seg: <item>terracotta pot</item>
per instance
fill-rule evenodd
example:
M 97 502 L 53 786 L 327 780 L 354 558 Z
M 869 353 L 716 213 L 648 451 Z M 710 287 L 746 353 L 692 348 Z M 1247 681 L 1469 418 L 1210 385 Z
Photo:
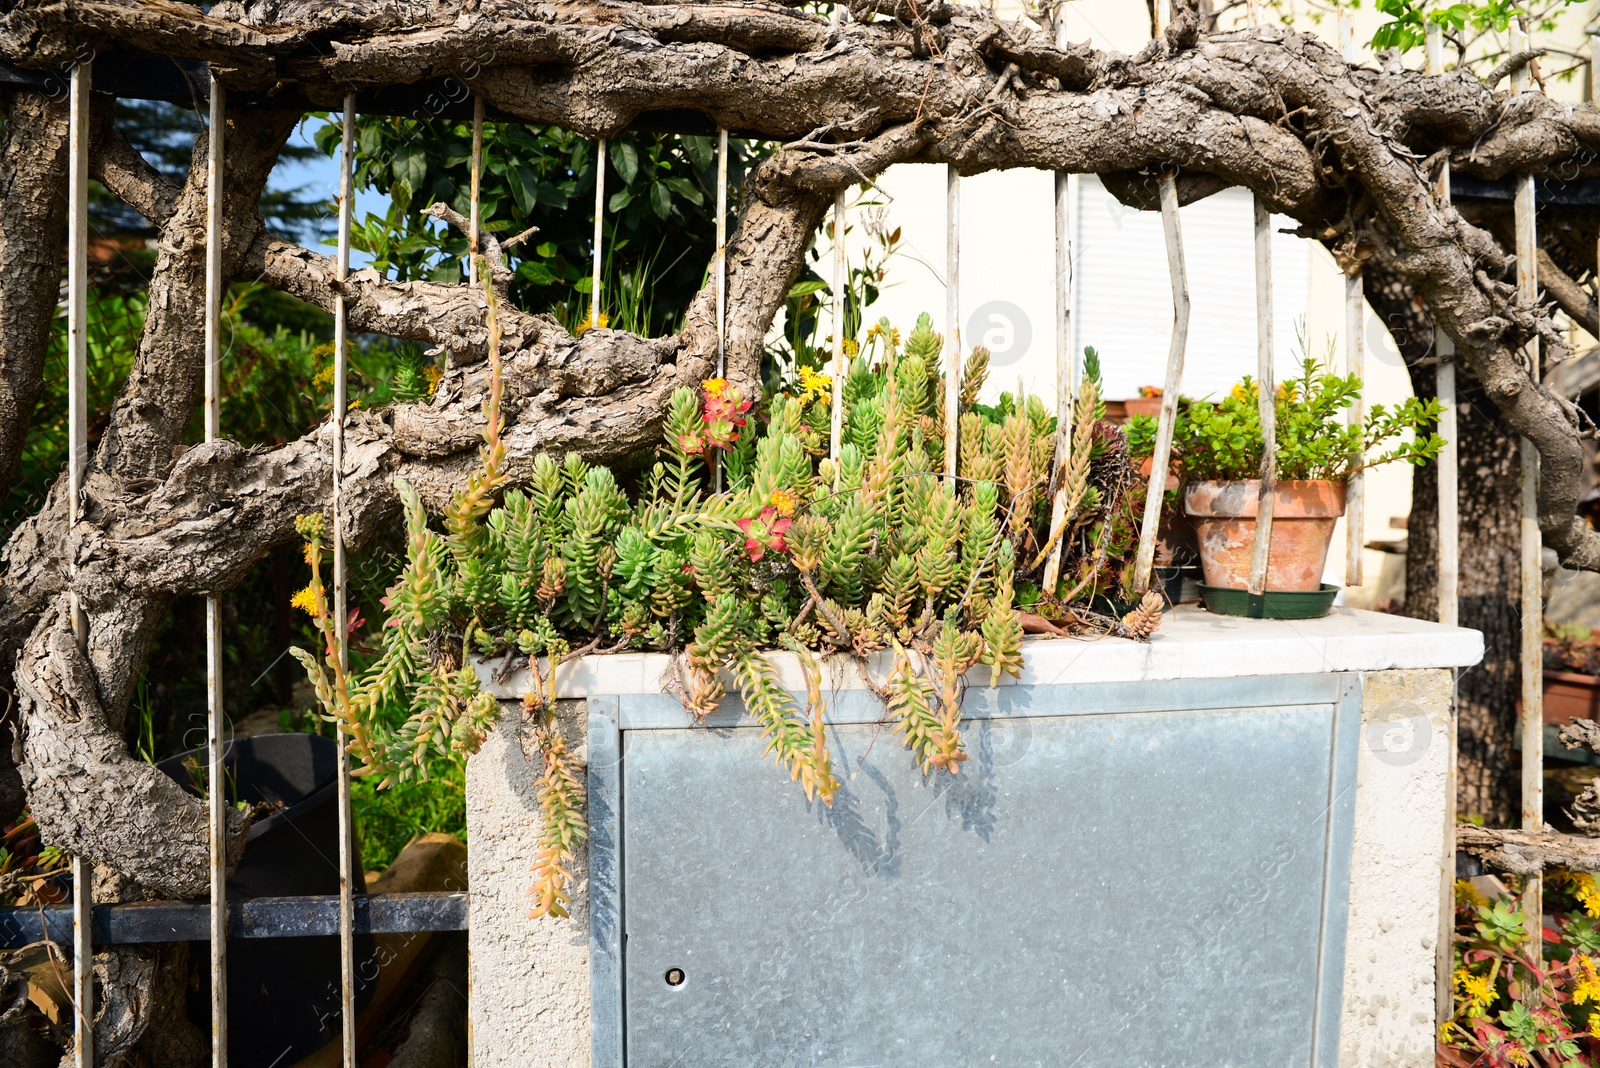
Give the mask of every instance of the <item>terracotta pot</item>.
M 1148 397 L 1140 396 L 1126 399 L 1123 403 L 1126 415 L 1130 417 L 1138 415 L 1158 416 L 1163 402 L 1161 397 Z
M 1546 724 L 1565 725 L 1572 719 L 1594 720 L 1600 717 L 1600 678 L 1585 674 L 1545 670 L 1543 678 L 1543 719 Z
M 1273 521 L 1266 590 L 1314 591 L 1319 589 L 1335 522 L 1344 513 L 1346 484 L 1322 480 L 1280 481 L 1274 491 Z M 1256 480 L 1229 482 L 1196 482 L 1185 485 L 1184 504 L 1198 535 L 1199 549 L 1206 585 L 1240 590 L 1247 587 L 1256 528 L 1255 520 L 1260 483 Z

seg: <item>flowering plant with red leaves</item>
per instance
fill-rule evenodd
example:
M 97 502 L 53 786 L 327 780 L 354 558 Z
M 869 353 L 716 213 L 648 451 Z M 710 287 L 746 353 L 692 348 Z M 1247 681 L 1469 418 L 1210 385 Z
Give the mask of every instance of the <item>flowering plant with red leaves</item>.
M 739 389 L 721 378 L 712 378 L 703 383 L 704 408 L 702 418 L 705 424 L 704 445 L 710 449 L 730 450 L 739 437 L 739 431 L 747 422 L 743 415 L 751 409 L 751 402 L 743 399 Z
M 759 561 L 768 549 L 778 552 L 788 551 L 783 535 L 793 523 L 788 517 L 780 517 L 777 508 L 769 505 L 762 510 L 757 517 L 738 520 L 737 525 L 745 536 L 745 548 L 752 561 Z

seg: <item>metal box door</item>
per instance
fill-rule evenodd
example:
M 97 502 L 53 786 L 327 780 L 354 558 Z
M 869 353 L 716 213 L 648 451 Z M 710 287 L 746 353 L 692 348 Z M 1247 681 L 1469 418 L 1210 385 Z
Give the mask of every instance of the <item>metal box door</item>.
M 968 759 L 958 775 L 923 776 L 868 694 L 841 702 L 828 738 L 843 786 L 832 807 L 808 802 L 768 758 L 759 728 L 683 726 L 683 712 L 650 698 L 620 698 L 617 762 L 598 781 L 603 842 L 592 891 L 622 931 L 614 1011 L 597 1001 L 595 1064 L 666 1066 L 1279 1066 L 1335 1063 L 1354 780 L 1355 703 L 1336 676 L 972 691 Z

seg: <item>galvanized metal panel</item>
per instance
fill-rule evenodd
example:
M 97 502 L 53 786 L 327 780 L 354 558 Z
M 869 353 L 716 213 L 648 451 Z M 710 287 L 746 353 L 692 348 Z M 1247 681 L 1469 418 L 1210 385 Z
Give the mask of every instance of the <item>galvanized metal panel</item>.
M 829 733 L 844 788 L 832 807 L 806 803 L 797 787 L 762 757 L 765 744 L 754 727 L 623 730 L 621 774 L 609 798 L 621 800 L 622 881 L 611 904 L 623 910 L 625 1035 L 628 1065 L 952 1065 L 1307 1064 L 1336 1050 L 1358 715 L 1332 698 L 1313 704 L 1078 715 L 1071 686 L 1034 692 L 1029 715 L 971 720 L 967 728 L 971 758 L 958 777 L 923 777 L 887 726 L 839 723 Z M 1144 684 L 1147 705 L 1173 705 L 1193 689 L 1186 683 Z

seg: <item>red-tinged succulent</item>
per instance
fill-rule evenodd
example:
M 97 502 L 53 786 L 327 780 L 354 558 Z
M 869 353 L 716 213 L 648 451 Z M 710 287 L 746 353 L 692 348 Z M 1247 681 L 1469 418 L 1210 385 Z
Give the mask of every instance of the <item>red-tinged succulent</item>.
M 703 395 L 704 401 L 702 418 L 705 424 L 704 443 L 707 448 L 729 450 L 738 439 L 740 428 L 745 427 L 747 420 L 743 416 L 751 409 L 751 402 L 743 399 L 739 389 L 722 378 L 712 378 L 703 383 Z
M 739 520 L 737 525 L 745 535 L 745 548 L 752 561 L 759 561 L 768 549 L 779 552 L 787 551 L 784 534 L 792 524 L 792 519 L 780 517 L 776 508 L 768 505 L 757 517 Z

